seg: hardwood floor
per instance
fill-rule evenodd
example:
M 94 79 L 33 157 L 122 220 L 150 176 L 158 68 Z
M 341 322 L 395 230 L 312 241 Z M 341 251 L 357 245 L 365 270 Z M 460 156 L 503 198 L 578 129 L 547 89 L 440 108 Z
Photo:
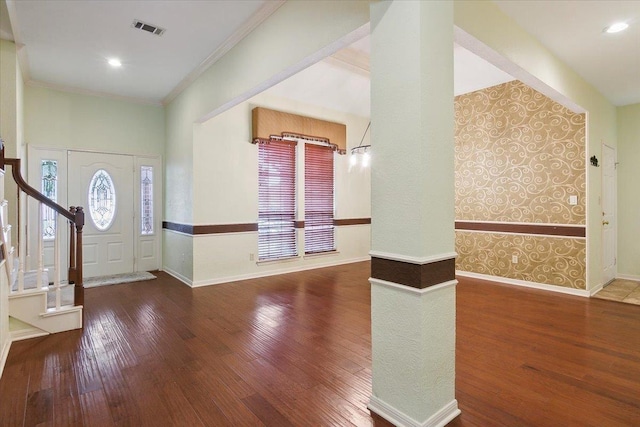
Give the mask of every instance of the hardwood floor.
M 13 343 L 0 385 L 0 426 L 269 426 L 390 425 L 365 409 L 371 390 L 369 262 L 194 289 L 190 289 L 160 271 L 156 280 L 85 290 L 86 329 Z M 457 399 L 463 412 L 451 426 L 640 426 L 640 307 L 462 279 L 458 287 L 457 356 Z

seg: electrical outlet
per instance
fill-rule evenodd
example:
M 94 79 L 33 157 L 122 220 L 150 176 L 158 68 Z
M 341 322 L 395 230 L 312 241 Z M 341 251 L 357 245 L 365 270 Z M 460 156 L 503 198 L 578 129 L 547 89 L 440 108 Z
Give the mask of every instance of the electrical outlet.
M 512 255 L 512 262 L 513 264 L 517 264 L 518 262 L 518 255 L 514 255 L 516 254 Z
M 249 255 L 249 259 L 250 261 L 254 261 L 254 253 L 250 253 Z

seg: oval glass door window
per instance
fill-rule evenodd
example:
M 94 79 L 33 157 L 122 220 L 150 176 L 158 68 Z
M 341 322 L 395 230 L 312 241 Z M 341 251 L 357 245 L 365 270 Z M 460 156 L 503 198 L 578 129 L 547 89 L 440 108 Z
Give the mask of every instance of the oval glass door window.
M 112 178 L 106 170 L 100 169 L 95 173 L 90 182 L 89 187 L 88 200 L 90 216 L 96 228 L 101 231 L 107 230 L 111 225 L 115 217 L 116 205 L 116 196 L 115 189 Z

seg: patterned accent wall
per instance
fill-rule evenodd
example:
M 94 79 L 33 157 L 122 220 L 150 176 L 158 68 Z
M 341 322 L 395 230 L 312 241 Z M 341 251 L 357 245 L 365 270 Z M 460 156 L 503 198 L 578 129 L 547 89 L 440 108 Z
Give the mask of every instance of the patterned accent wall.
M 575 113 L 518 81 L 503 84 L 456 97 L 455 108 L 455 148 L 456 220 L 574 224 L 585 224 L 585 115 Z M 570 195 L 578 196 L 578 204 L 572 207 L 567 203 Z
M 459 255 L 456 264 L 456 269 L 489 275 L 579 289 L 585 289 L 586 257 L 586 243 L 585 239 L 509 234 L 468 232 L 457 230 L 456 235 L 456 249 Z M 518 264 L 511 263 L 513 254 L 518 257 Z
M 518 81 L 513 81 L 504 84 L 456 97 L 455 102 L 455 210 L 457 221 L 489 222 L 494 223 L 550 224 L 586 226 L 586 210 L 585 115 L 575 113 Z M 499 233 L 488 231 L 456 231 L 457 270 L 579 289 L 586 289 L 586 242 L 584 238 L 535 235 L 535 229 L 531 226 L 531 233 Z M 569 205 L 569 196 L 577 196 L 577 205 Z M 512 263 L 512 255 L 518 255 L 518 263 Z

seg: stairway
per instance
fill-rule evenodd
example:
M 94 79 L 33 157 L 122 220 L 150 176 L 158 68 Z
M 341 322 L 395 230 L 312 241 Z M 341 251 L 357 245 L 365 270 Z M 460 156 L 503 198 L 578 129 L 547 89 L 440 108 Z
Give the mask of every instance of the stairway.
M 83 306 L 74 306 L 74 286 L 50 282 L 48 271 L 42 268 L 35 271 L 25 271 L 25 266 L 15 254 L 15 250 L 11 244 L 11 226 L 7 224 L 7 202 L 3 201 L 0 205 L 0 237 L 5 267 L 1 274 L 7 274 L 10 287 L 9 299 L 10 333 L 13 341 L 41 336 L 49 334 L 82 328 L 82 314 Z

